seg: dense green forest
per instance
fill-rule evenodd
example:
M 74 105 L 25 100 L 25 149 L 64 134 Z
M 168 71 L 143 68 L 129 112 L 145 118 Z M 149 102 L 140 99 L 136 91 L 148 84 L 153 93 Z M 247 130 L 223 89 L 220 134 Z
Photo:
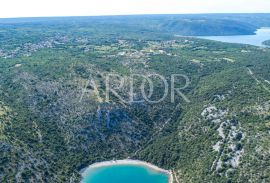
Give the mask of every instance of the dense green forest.
M 0 182 L 56 182 L 80 182 L 80 171 L 90 164 L 100 161 L 129 158 L 143 160 L 171 170 L 177 182 L 192 183 L 208 182 L 221 183 L 238 182 L 244 183 L 270 182 L 270 74 L 270 49 L 246 45 L 224 43 L 193 38 L 175 36 L 175 34 L 192 35 L 207 35 L 218 29 L 218 35 L 244 34 L 253 34 L 258 27 L 270 25 L 270 14 L 257 14 L 221 15 L 160 15 L 152 16 L 92 17 L 13 19 L 0 19 Z M 145 102 L 124 104 L 116 97 L 112 97 L 109 103 L 104 101 L 105 82 L 104 77 L 110 74 L 123 76 L 158 74 L 169 80 L 172 74 L 180 74 L 189 77 L 190 83 L 182 92 L 188 98 L 189 102 L 178 94 L 173 102 L 168 98 L 156 104 Z M 151 99 L 158 99 L 164 90 L 162 84 L 156 81 L 155 90 Z M 93 94 L 94 89 L 88 80 L 95 80 L 100 90 L 100 98 Z M 126 86 L 119 88 L 119 93 L 124 96 L 129 92 Z M 140 80 L 135 80 L 135 88 L 140 86 Z M 181 87 L 186 82 L 180 80 Z

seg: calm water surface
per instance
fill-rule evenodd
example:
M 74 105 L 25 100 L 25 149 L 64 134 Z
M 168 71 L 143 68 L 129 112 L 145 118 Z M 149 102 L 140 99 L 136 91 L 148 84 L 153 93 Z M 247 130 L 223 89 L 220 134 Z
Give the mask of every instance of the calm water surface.
M 268 28 L 263 28 L 259 29 L 256 31 L 256 35 L 246 35 L 228 36 L 199 36 L 199 38 L 207 39 L 212 40 L 224 42 L 231 43 L 235 43 L 246 44 L 263 47 L 267 47 L 261 43 L 267 40 L 270 40 L 270 27 Z
M 114 165 L 110 166 L 106 166 L 98 168 L 94 168 L 88 169 L 82 174 L 83 178 L 82 183 L 168 183 L 168 177 L 167 175 L 153 170 L 143 166 L 135 165 Z

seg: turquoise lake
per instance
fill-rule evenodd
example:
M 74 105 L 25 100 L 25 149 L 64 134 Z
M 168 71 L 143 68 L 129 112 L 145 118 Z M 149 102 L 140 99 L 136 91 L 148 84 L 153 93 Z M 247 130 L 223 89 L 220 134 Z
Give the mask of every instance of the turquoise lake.
M 207 39 L 211 40 L 224 42 L 231 43 L 235 43 L 246 44 L 263 47 L 267 47 L 261 43 L 267 40 L 270 40 L 270 28 L 261 28 L 256 31 L 256 32 L 255 31 L 256 35 L 245 35 L 227 36 L 200 36 L 197 38 Z
M 166 174 L 158 172 L 143 166 L 135 165 L 113 165 L 111 166 L 107 166 L 95 168 L 87 169 L 83 174 L 83 178 L 82 183 L 168 183 L 168 177 Z

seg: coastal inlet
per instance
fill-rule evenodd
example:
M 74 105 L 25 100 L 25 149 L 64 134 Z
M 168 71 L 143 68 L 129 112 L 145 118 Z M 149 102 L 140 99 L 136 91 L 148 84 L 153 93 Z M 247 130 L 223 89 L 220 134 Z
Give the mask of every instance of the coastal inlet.
M 123 160 L 109 161 L 97 163 L 91 165 L 82 171 L 82 179 L 81 183 L 137 183 L 173 183 L 173 177 L 171 171 L 165 170 L 158 167 L 149 163 L 141 161 L 126 159 L 128 160 Z

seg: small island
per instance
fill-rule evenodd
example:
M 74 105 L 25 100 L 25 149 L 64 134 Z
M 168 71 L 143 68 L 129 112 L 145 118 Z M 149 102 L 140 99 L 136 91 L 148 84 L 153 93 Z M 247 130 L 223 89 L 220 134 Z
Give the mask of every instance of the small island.
M 95 163 L 82 170 L 81 174 L 83 179 L 82 182 L 83 183 L 88 183 L 91 178 L 92 175 L 96 176 L 98 171 L 98 173 L 101 173 L 103 168 L 104 171 L 107 167 L 107 169 L 111 168 L 116 167 L 116 168 L 122 166 L 122 169 L 124 166 L 129 167 L 137 167 L 146 169 L 146 172 L 152 171 L 151 172 L 149 175 L 157 174 L 154 176 L 158 176 L 162 175 L 162 176 L 166 178 L 166 180 L 165 182 L 169 183 L 173 183 L 173 175 L 171 171 L 162 169 L 156 166 L 146 162 L 137 160 L 126 159 L 124 160 L 116 160 L 108 161 L 97 163 Z M 121 176 L 121 173 L 118 174 L 120 175 L 114 174 L 117 176 Z M 104 173 L 108 175 L 108 172 Z M 114 172 L 118 172 L 117 170 Z

